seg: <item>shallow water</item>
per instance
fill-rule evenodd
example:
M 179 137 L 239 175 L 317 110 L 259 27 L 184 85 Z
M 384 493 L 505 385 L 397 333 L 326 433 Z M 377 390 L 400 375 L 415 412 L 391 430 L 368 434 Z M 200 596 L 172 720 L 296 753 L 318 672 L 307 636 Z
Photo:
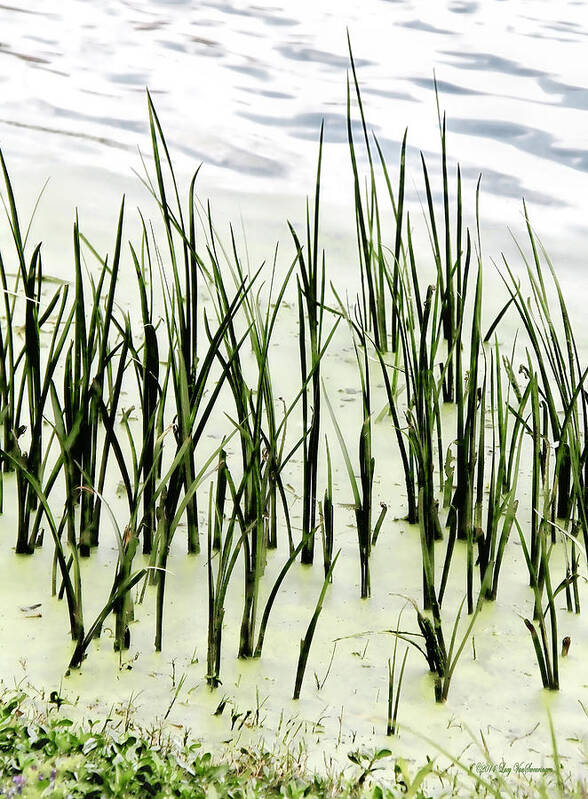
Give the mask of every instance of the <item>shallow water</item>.
M 71 267 L 71 228 L 76 205 L 88 237 L 110 247 L 121 194 L 126 191 L 129 206 L 148 204 L 148 194 L 131 170 L 142 170 L 137 150 L 150 151 L 144 87 L 151 90 L 183 183 L 202 161 L 201 198 L 211 197 L 222 219 L 243 217 L 253 257 L 270 257 L 277 237 L 293 256 L 285 219 L 303 220 L 305 196 L 313 191 L 319 124 L 325 118 L 324 225 L 329 264 L 338 286 L 356 280 L 351 180 L 345 127 L 346 27 L 351 35 L 367 116 L 391 164 L 395 163 L 405 127 L 409 126 L 409 203 L 418 214 L 422 192 L 417 160 L 420 149 L 438 166 L 439 140 L 432 77 L 435 70 L 442 106 L 448 112 L 449 154 L 461 162 L 470 209 L 478 173 L 483 172 L 482 211 L 488 255 L 511 249 L 507 224 L 520 234 L 522 195 L 567 284 L 587 288 L 582 267 L 588 228 L 583 208 L 588 167 L 588 88 L 583 64 L 588 22 L 587 3 L 505 2 L 337 2 L 272 4 L 160 2 L 37 2 L 0 6 L 2 77 L 1 145 L 26 210 L 46 178 L 51 177 L 33 232 L 46 243 L 45 271 L 67 276 Z M 475 631 L 476 650 L 465 648 L 446 707 L 435 707 L 423 659 L 414 651 L 409 658 L 400 715 L 403 731 L 398 741 L 384 740 L 386 665 L 393 644 L 386 633 L 339 641 L 325 689 L 317 692 L 312 673 L 325 676 L 336 637 L 393 628 L 405 594 L 418 598 L 418 539 L 389 517 L 374 556 L 374 598 L 367 604 L 357 600 L 357 556 L 345 472 L 339 461 L 335 473 L 344 550 L 312 651 L 301 703 L 291 702 L 298 639 L 306 628 L 321 582 L 319 570 L 291 572 L 270 624 L 262 664 L 236 662 L 234 634 L 225 640 L 222 688 L 212 696 L 204 686 L 205 575 L 200 560 L 182 558 L 184 543 L 178 540 L 170 591 L 167 641 L 161 657 L 152 653 L 153 599 L 149 595 L 133 629 L 132 670 L 120 669 L 106 636 L 78 674 L 64 682 L 63 694 L 83 696 L 79 708 L 103 711 L 140 689 L 144 718 L 164 714 L 173 693 L 173 673 L 188 675 L 170 719 L 209 741 L 230 737 L 230 721 L 211 716 L 224 691 L 242 713 L 263 701 L 265 724 L 242 732 L 293 741 L 299 720 L 306 722 L 313 766 L 326 752 L 344 762 L 350 747 L 385 743 L 418 762 L 434 751 L 406 729 L 417 726 L 458 754 L 470 742 L 464 725 L 483 730 L 496 760 L 550 762 L 547 725 L 532 646 L 518 614 L 529 613 L 529 596 L 520 580 L 522 559 L 515 543 L 512 574 L 505 573 L 504 601 L 484 610 Z M 48 596 L 48 547 L 14 569 L 11 557 L 3 559 L 2 637 L 15 643 L 1 652 L 0 675 L 52 688 L 59 684 L 67 658 L 65 609 Z M 577 701 L 587 702 L 581 650 L 582 620 L 564 616 L 574 643 L 562 670 L 562 691 L 550 701 L 567 762 L 574 771 L 583 768 L 588 722 Z M 400 513 L 401 489 L 389 476 L 401 474 L 390 429 L 377 434 L 377 496 L 391 502 L 390 517 Z M 333 359 L 326 389 L 338 397 L 341 417 L 356 426 L 359 412 L 353 400 L 357 379 L 349 352 Z M 88 567 L 87 611 L 89 619 L 109 589 L 109 565 L 115 557 L 114 539 Z M 297 357 L 292 323 L 291 335 L 281 340 L 284 368 Z M 451 620 L 464 590 L 458 582 L 447 608 Z M 187 626 L 182 604 L 188 594 L 197 613 Z M 42 601 L 41 615 L 27 618 L 19 608 Z M 240 599 L 236 588 L 227 613 L 237 621 Z M 584 307 L 583 292 L 571 294 L 571 307 Z M 6 555 L 13 544 L 10 533 L 1 544 Z M 11 531 L 14 520 L 8 512 L 2 525 Z M 529 740 L 524 736 L 540 721 L 540 728 Z M 0 240 L 10 238 L 4 224 Z

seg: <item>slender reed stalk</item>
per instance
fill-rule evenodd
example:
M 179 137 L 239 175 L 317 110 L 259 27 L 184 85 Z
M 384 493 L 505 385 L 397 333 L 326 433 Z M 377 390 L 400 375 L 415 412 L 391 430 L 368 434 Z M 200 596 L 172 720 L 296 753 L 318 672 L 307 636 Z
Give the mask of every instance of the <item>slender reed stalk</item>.
M 141 472 L 145 485 L 143 496 L 143 517 L 141 523 L 143 538 L 143 554 L 151 554 L 153 537 L 156 528 L 155 507 L 152 499 L 154 494 L 156 481 L 161 472 L 161 448 L 157 449 L 155 443 L 158 433 L 157 421 L 159 408 L 164 405 L 165 395 L 159 382 L 159 346 L 154 315 L 153 290 L 153 271 L 151 251 L 145 222 L 141 217 L 143 232 L 139 256 L 131 244 L 131 252 L 139 290 L 143 331 L 142 358 L 136 348 L 132 347 L 141 403 L 142 429 Z M 153 464 L 157 464 L 157 468 L 153 469 Z
M 324 124 L 321 124 L 312 223 L 310 209 L 307 202 L 306 219 L 306 255 L 294 227 L 290 224 L 290 231 L 296 247 L 299 270 L 297 277 L 297 289 L 299 324 L 299 351 L 302 383 L 305 387 L 302 396 L 302 411 L 303 429 L 308 432 L 303 441 L 303 487 L 302 534 L 306 541 L 301 553 L 301 563 L 312 564 L 314 557 L 314 535 L 316 520 L 318 461 L 320 436 L 321 386 L 320 367 L 325 304 L 325 285 L 326 273 L 324 252 L 319 266 L 319 221 L 321 174 Z M 312 379 L 309 384 L 309 374 L 312 369 Z
M 218 687 L 220 680 L 221 649 L 225 598 L 231 576 L 237 561 L 244 536 L 243 534 L 235 540 L 235 528 L 240 510 L 239 504 L 246 480 L 242 480 L 238 493 L 234 489 L 234 485 L 227 466 L 224 462 L 217 470 L 217 496 L 220 481 L 227 481 L 233 494 L 234 508 L 224 538 L 222 532 L 222 516 L 217 508 L 213 509 L 213 485 L 210 485 L 208 519 L 208 558 L 207 563 L 208 585 L 208 615 L 207 682 L 212 689 Z M 216 557 L 218 561 L 216 579 L 214 577 L 213 562 Z M 215 556 L 214 541 L 218 540 L 217 556 Z M 221 449 L 221 456 L 225 452 Z
M 329 571 L 325 577 L 323 584 L 315 609 L 304 638 L 300 642 L 300 650 L 297 667 L 293 699 L 296 700 L 300 698 L 300 694 L 305 671 L 312 642 L 318 621 L 323 605 L 327 589 L 331 581 L 332 574 L 340 553 L 339 549 L 332 562 Z
M 172 539 L 182 516 L 190 502 L 212 458 L 218 455 L 223 445 L 217 449 L 202 468 L 184 493 L 184 498 L 180 501 L 181 494 L 185 481 L 187 452 L 194 452 L 209 419 L 234 358 L 243 342 L 245 337 L 236 343 L 235 351 L 225 364 L 216 384 L 205 401 L 211 370 L 227 328 L 243 301 L 244 294 L 250 289 L 251 283 L 246 283 L 239 288 L 233 300 L 229 304 L 216 332 L 212 334 L 208 325 L 209 345 L 204 360 L 200 363 L 195 385 L 197 391 L 191 404 L 187 398 L 188 384 L 181 353 L 173 366 L 178 368 L 172 379 L 177 383 L 176 396 L 181 397 L 181 405 L 184 415 L 181 428 L 185 437 L 180 437 L 180 428 L 176 429 L 176 454 L 166 479 L 162 478 L 159 491 L 154 494 L 153 502 L 161 492 L 162 499 L 158 521 L 158 548 L 157 555 L 158 577 L 156 607 L 156 626 L 155 647 L 158 652 L 162 648 L 164 599 L 167 562 Z M 173 341 L 173 323 L 171 313 L 168 308 L 167 317 L 168 332 Z M 169 358 L 175 357 L 171 351 Z
M 542 579 L 541 581 L 535 564 L 532 560 L 521 528 L 517 520 L 515 520 L 529 573 L 534 596 L 535 608 L 540 608 L 534 622 L 525 617 L 523 620 L 531 636 L 542 681 L 543 687 L 552 690 L 559 690 L 559 642 L 557 628 L 557 614 L 554 601 L 556 594 L 552 589 L 551 582 L 549 561 L 553 544 L 547 545 L 546 536 L 543 530 L 539 533 L 539 567 L 541 571 Z M 541 598 L 544 586 L 547 597 L 547 606 L 544 613 Z M 549 631 L 545 622 L 545 614 L 549 614 Z
M 322 508 L 319 509 L 321 516 L 321 524 L 323 547 L 323 563 L 325 576 L 328 572 L 332 561 L 334 544 L 334 518 L 332 468 L 330 452 L 328 443 L 328 439 L 325 435 L 325 448 L 327 460 L 327 483 L 322 504 Z
M 360 477 L 359 484 L 355 475 L 345 440 L 330 402 L 325 393 L 325 399 L 343 456 L 354 499 L 354 506 L 358 539 L 360 563 L 360 594 L 362 599 L 369 597 L 371 592 L 369 561 L 372 543 L 371 514 L 373 479 L 375 461 L 371 455 L 371 414 L 367 354 L 364 349 L 365 360 L 363 368 L 356 348 L 356 354 L 362 378 L 362 398 L 363 420 L 359 440 Z
M 369 188 L 366 192 L 365 205 L 362 199 L 357 153 L 354 140 L 349 78 L 347 82 L 347 133 L 354 184 L 355 216 L 362 292 L 361 313 L 366 322 L 366 330 L 371 332 L 377 350 L 384 354 L 388 349 L 388 330 L 390 329 L 392 351 L 397 352 L 399 342 L 398 331 L 398 307 L 395 299 L 398 295 L 402 238 L 405 172 L 406 132 L 405 132 L 401 149 L 398 189 L 396 199 L 393 193 L 389 176 L 379 143 L 374 135 L 374 142 L 380 158 L 395 219 L 395 240 L 391 268 L 386 262 L 373 157 L 355 63 L 348 33 L 348 47 L 356 101 L 359 111 L 364 145 L 369 167 Z M 389 325 L 387 307 L 389 290 L 392 298 L 392 305 Z
M 155 186 L 147 176 L 145 183 L 160 207 L 168 246 L 169 266 L 165 273 L 171 275 L 171 286 L 168 290 L 169 303 L 165 309 L 173 314 L 173 326 L 168 321 L 169 347 L 177 361 L 182 361 L 182 371 L 185 376 L 185 385 L 180 386 L 172 368 L 172 377 L 177 414 L 178 436 L 183 441 L 189 434 L 189 429 L 186 425 L 190 407 L 196 400 L 201 389 L 198 377 L 198 275 L 201 265 L 196 246 L 195 188 L 198 170 L 193 175 L 189 186 L 188 199 L 187 222 L 183 212 L 173 165 L 160 122 L 151 97 L 147 91 L 147 98 L 153 158 L 156 176 Z M 194 492 L 186 508 L 188 553 L 197 553 L 200 548 L 198 530 L 197 497 Z M 183 464 L 183 486 L 186 492 L 193 483 L 195 474 L 194 451 L 187 449 Z M 168 190 L 164 170 L 168 172 L 172 187 Z M 173 206 L 167 196 L 172 196 Z
M 401 690 L 406 662 L 409 650 L 408 646 L 406 647 L 402 661 L 397 682 L 395 679 L 397 653 L 397 649 L 399 637 L 400 613 L 397 624 L 392 659 L 388 659 L 388 690 L 387 713 L 387 721 L 386 734 L 389 736 L 398 734 L 398 713 Z

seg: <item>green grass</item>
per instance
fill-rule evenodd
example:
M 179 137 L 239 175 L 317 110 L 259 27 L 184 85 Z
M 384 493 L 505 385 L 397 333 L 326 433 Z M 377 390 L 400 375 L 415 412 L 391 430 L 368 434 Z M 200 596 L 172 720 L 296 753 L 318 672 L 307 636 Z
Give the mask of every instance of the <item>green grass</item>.
M 45 796 L 65 797 L 144 797 L 192 799 L 273 799 L 278 797 L 320 799 L 396 799 L 407 796 L 417 799 L 465 797 L 558 798 L 579 799 L 585 795 L 584 784 L 565 773 L 558 755 L 556 732 L 550 718 L 549 723 L 555 767 L 542 778 L 504 774 L 481 747 L 477 768 L 449 755 L 450 768 L 440 768 L 433 758 L 421 765 L 409 765 L 401 758 L 393 759 L 390 749 L 349 750 L 347 768 L 332 769 L 327 776 L 311 772 L 305 764 L 305 754 L 243 745 L 226 747 L 222 755 L 208 753 L 206 747 L 186 734 L 180 739 L 162 724 L 143 729 L 128 712 L 79 725 L 73 722 L 61 708 L 63 701 L 57 691 L 52 692 L 43 710 L 32 713 L 28 697 L 21 691 L 4 692 L 0 706 L 0 796 L 34 798 Z

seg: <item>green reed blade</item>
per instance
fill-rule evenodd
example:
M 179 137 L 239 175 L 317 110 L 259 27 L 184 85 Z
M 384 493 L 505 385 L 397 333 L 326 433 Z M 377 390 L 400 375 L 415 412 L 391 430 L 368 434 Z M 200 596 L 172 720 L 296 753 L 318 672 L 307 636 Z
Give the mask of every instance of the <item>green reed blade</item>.
M 332 562 L 328 573 L 325 577 L 319 597 L 315 609 L 304 638 L 300 641 L 300 652 L 298 660 L 293 699 L 295 700 L 299 699 L 305 671 L 312 642 L 318 621 L 323 605 L 327 589 L 335 566 L 340 554 L 340 549 L 335 556 Z
M 65 586 L 70 624 L 71 638 L 78 641 L 83 634 L 83 620 L 81 610 L 81 597 L 76 590 L 69 574 L 64 552 L 57 526 L 41 486 L 35 477 L 26 470 L 15 456 L 5 450 L 1 450 L 2 457 L 6 458 L 13 467 L 21 472 L 32 488 L 44 510 L 54 542 L 57 559 Z
M 267 600 L 260 624 L 257 642 L 253 655 L 254 658 L 259 658 L 261 655 L 270 613 L 280 588 L 287 574 L 306 542 L 303 537 L 286 561 L 274 583 Z

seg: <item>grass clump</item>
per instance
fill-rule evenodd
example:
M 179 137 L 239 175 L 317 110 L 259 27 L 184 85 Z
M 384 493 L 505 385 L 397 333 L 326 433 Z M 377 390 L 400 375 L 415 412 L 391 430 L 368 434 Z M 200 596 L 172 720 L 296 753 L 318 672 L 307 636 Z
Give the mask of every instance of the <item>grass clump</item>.
M 374 763 L 391 753 L 384 749 L 372 758 L 354 752 L 349 758 L 358 765 L 358 773 L 347 776 L 341 772 L 325 776 L 310 773 L 305 766 L 304 756 L 295 758 L 288 752 L 279 755 L 251 747 L 228 748 L 221 761 L 204 750 L 201 743 L 185 735 L 183 741 L 176 740 L 160 726 L 148 731 L 138 726 L 127 715 L 123 719 L 109 718 L 80 725 L 52 710 L 32 718 L 20 709 L 28 702 L 24 692 L 5 692 L 0 709 L 0 796 L 36 799 L 47 796 L 63 799 L 122 797 L 142 797 L 192 799 L 269 799 L 274 797 L 328 799 L 369 797 L 387 799 L 400 795 L 400 791 L 366 784 L 366 777 L 375 771 Z M 414 797 L 425 797 L 423 793 L 413 793 Z
M 19 696 L 5 703 L 0 711 L 0 795 L 10 797 L 21 796 L 27 798 L 50 796 L 64 799 L 82 797 L 140 797 L 196 799 L 212 796 L 242 798 L 313 795 L 318 797 L 330 795 L 327 783 L 317 778 L 304 780 L 301 769 L 293 762 L 272 764 L 267 757 L 244 750 L 235 754 L 227 764 L 215 762 L 210 754 L 203 752 L 200 743 L 186 740 L 180 745 L 159 729 L 149 733 L 132 725 L 121 726 L 95 722 L 81 728 L 68 719 L 53 714 L 33 723 L 18 716 Z

